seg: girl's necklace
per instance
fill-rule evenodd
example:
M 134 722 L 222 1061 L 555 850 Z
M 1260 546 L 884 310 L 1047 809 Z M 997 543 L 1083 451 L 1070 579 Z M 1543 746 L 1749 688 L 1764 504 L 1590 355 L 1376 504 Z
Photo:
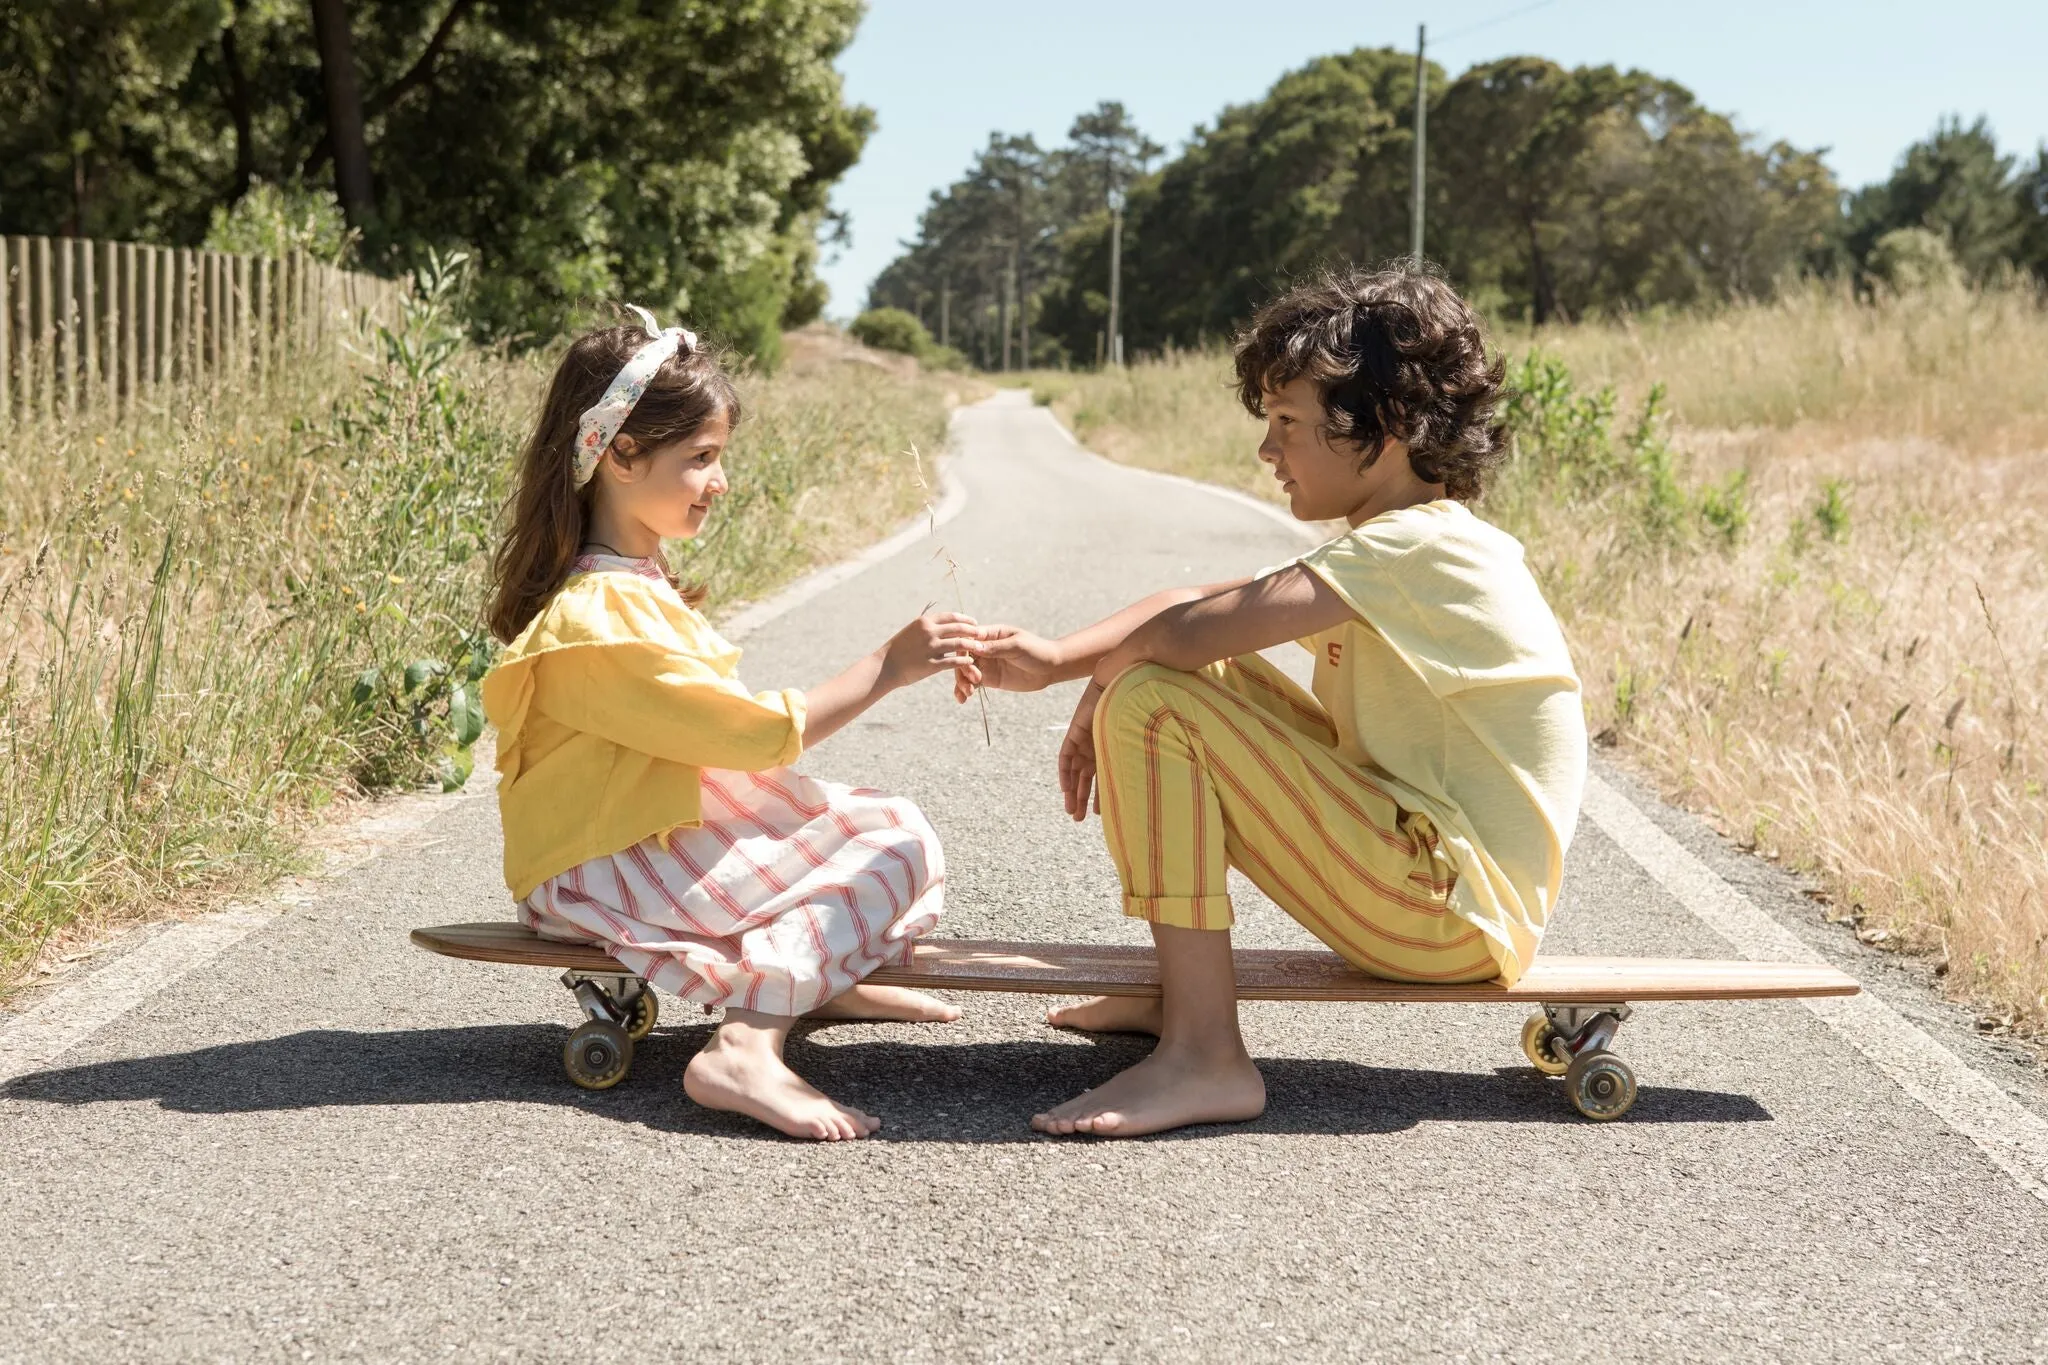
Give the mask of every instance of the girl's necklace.
M 628 558 L 611 546 L 602 542 L 585 541 L 585 549 L 596 549 L 601 550 L 617 558 L 623 559 Z

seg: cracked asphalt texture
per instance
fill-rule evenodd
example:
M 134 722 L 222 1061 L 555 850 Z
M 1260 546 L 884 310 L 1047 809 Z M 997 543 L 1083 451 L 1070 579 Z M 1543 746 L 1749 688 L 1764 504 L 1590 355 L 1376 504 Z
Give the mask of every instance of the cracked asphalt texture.
M 464 799 L 408 844 L 349 874 L 0 1095 L 0 1360 L 827 1359 L 962 1360 L 1491 1359 L 2033 1360 L 2048 1357 L 2048 1211 L 1796 1004 L 1661 1005 L 1641 1009 L 1618 1039 L 1644 1085 L 1635 1112 L 1618 1125 L 1587 1124 L 1518 1054 L 1519 1014 L 1490 1007 L 1250 1004 L 1244 1024 L 1271 1091 L 1264 1119 L 1124 1143 L 1036 1138 L 1025 1118 L 1140 1057 L 1142 1040 L 1067 1036 L 1042 1026 L 1043 998 L 967 995 L 956 1026 L 839 1025 L 807 1031 L 790 1060 L 824 1090 L 885 1118 L 877 1139 L 813 1147 L 688 1103 L 678 1077 L 709 1026 L 673 1001 L 621 1087 L 592 1095 L 567 1083 L 557 1060 L 573 1004 L 548 971 L 447 961 L 407 945 L 413 926 L 507 916 L 494 806 Z M 960 414 L 953 471 L 971 500 L 937 536 L 959 563 L 970 609 L 1052 632 L 1077 626 L 1154 587 L 1256 569 L 1299 553 L 1285 527 L 1225 499 L 1095 460 L 1013 392 Z M 909 793 L 930 813 L 948 845 L 948 936 L 1134 942 L 1096 826 L 1066 821 L 1051 776 L 1073 690 L 990 698 L 995 740 L 935 682 L 896 695 L 803 762 L 815 774 Z M 810 684 L 872 646 L 947 585 L 920 545 L 811 600 L 748 638 L 743 674 L 754 687 Z M 1728 949 L 1589 824 L 1580 827 L 1548 951 L 1726 957 Z M 1775 870 L 1732 853 L 1686 816 L 1656 811 L 1669 829 L 2030 1104 L 2039 1102 L 2038 1074 L 1979 1044 L 1911 977 L 1825 929 Z M 1240 882 L 1241 945 L 1298 945 L 1307 936 Z

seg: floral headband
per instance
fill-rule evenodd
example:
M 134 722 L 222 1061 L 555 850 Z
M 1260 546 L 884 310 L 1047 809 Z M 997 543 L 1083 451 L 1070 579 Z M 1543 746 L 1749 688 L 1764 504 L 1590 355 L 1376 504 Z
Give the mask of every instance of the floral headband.
M 635 305 L 627 305 L 640 319 L 650 339 L 626 362 L 598 402 L 581 414 L 572 465 L 573 486 L 580 488 L 589 481 L 603 452 L 609 447 L 659 367 L 679 350 L 694 351 L 699 344 L 695 334 L 680 327 L 659 329 L 653 314 Z

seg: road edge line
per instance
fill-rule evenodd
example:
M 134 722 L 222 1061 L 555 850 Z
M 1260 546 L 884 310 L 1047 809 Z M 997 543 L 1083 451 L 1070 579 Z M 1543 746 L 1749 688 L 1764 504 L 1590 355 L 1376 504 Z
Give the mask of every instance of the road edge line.
M 325 864 L 305 878 L 287 878 L 260 897 L 168 925 L 144 937 L 108 963 L 49 989 L 35 1005 L 0 1023 L 0 1086 L 47 1066 L 162 990 L 311 898 L 305 882 L 325 882 L 374 860 L 405 836 L 420 832 L 452 811 L 485 795 L 480 785 L 452 794 L 409 793 L 383 802 L 339 833 L 337 840 L 346 851 L 332 852 Z
M 1807 1000 L 1799 1002 L 1909 1096 L 1971 1142 L 2024 1190 L 2048 1204 L 2048 1122 L 2014 1100 L 1990 1079 L 1866 989 L 1858 996 Z M 1827 961 L 1648 817 L 1632 800 L 1597 775 L 1589 774 L 1581 813 L 1697 919 L 1746 959 L 1827 965 Z

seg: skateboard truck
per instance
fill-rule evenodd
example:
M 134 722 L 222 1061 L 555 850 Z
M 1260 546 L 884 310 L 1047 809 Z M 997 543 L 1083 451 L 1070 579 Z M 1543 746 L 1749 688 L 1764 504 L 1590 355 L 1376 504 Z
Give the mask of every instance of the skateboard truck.
M 1568 1097 L 1581 1114 L 1590 1119 L 1605 1121 L 1621 1117 L 1634 1103 L 1638 1087 L 1631 1067 L 1609 1049 L 1620 1026 L 1632 1013 L 1626 1003 L 1558 1005 L 1546 1003 L 1527 1020 L 1522 1031 L 1522 1047 L 1530 1062 L 1545 1076 L 1564 1076 Z
M 570 1079 L 580 1087 L 593 1090 L 609 1088 L 624 1079 L 631 1066 L 634 1044 L 652 1031 L 658 1015 L 658 999 L 641 978 L 623 973 L 600 973 L 573 969 L 564 972 L 559 981 L 573 993 L 587 1020 L 572 1031 L 563 1048 L 563 1065 Z

